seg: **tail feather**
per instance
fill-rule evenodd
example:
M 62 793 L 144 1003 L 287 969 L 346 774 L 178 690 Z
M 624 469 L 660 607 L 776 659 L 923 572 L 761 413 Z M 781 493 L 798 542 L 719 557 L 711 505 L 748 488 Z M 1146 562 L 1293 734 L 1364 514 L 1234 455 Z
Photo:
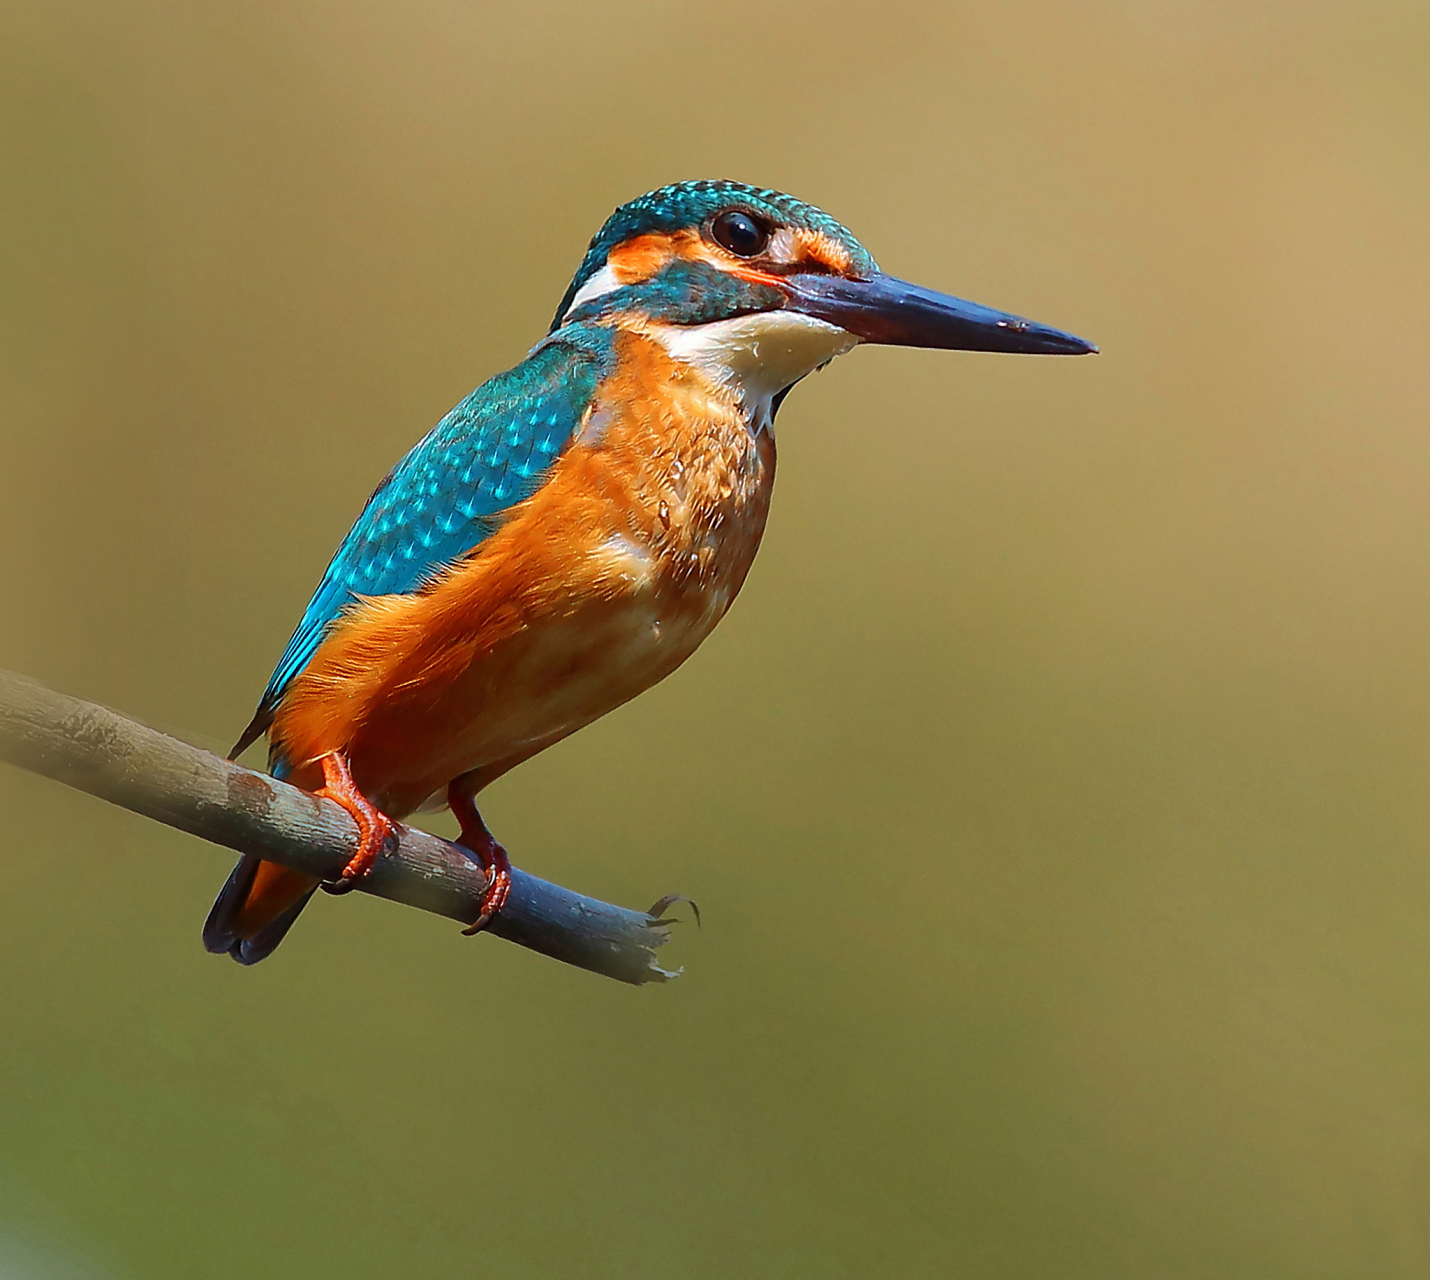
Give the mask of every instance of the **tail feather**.
M 229 955 L 240 964 L 251 965 L 267 957 L 278 946 L 319 885 L 315 878 L 249 854 L 242 856 L 218 896 L 205 923 L 202 938 L 207 951 Z
M 265 705 L 261 705 L 228 755 L 229 761 L 236 761 L 243 752 L 267 732 L 274 719 L 273 710 Z

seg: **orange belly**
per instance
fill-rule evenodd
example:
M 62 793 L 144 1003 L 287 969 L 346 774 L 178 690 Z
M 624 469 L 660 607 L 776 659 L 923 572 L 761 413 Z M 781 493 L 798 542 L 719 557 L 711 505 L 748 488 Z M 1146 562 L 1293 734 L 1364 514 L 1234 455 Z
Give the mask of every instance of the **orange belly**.
M 582 430 L 541 489 L 521 504 L 475 554 L 421 593 L 365 600 L 340 623 L 294 682 L 275 718 L 271 737 L 295 767 L 293 781 L 311 788 L 322 781 L 312 761 L 331 750 L 347 751 L 357 785 L 388 813 L 401 818 L 442 793 L 453 778 L 475 771 L 477 787 L 657 683 L 690 656 L 727 610 L 747 575 L 764 528 L 774 470 L 774 445 L 768 433 L 752 434 L 735 398 L 647 338 L 622 333 L 617 374 L 605 384 Z

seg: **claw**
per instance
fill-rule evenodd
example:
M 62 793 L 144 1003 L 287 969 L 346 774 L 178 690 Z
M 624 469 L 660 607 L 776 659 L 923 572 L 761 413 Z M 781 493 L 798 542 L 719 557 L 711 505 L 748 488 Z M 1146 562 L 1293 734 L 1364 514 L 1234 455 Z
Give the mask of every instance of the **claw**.
M 501 865 L 483 868 L 488 872 L 489 881 L 482 900 L 481 914 L 473 924 L 462 930 L 463 936 L 472 936 L 486 929 L 490 922 L 504 907 L 511 891 L 511 882 L 510 866 L 500 845 L 493 845 L 500 854 Z
M 473 797 L 455 781 L 448 788 L 448 803 L 462 828 L 457 844 L 471 854 L 488 878 L 477 920 L 462 931 L 464 936 L 472 936 L 484 930 L 505 905 L 510 895 L 512 885 L 511 866 L 505 850 L 491 835 L 475 805 Z
M 348 812 L 358 827 L 359 837 L 358 847 L 337 881 L 323 883 L 322 888 L 330 894 L 349 893 L 368 872 L 389 841 L 396 836 L 396 824 L 376 807 L 355 785 L 346 757 L 336 750 L 320 758 L 325 782 L 314 794 L 334 801 Z

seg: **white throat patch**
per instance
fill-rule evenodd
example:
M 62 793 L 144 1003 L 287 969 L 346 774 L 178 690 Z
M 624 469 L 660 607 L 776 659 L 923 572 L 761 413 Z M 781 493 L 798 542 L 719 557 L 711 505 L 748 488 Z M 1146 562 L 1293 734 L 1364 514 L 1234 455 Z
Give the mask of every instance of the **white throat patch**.
M 853 348 L 860 339 L 840 327 L 789 310 L 779 309 L 693 326 L 651 325 L 646 330 L 666 347 L 674 358 L 694 365 L 736 394 L 745 408 L 752 432 L 772 429 L 772 398 L 818 367 Z

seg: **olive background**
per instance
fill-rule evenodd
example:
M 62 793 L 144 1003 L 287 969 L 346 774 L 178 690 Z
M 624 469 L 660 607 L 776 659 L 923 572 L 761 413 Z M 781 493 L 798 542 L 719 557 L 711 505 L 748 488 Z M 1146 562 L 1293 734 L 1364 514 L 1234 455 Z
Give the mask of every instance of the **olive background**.
M 730 177 L 791 191 L 842 218 L 890 272 L 1087 335 L 1104 353 L 1081 361 L 863 348 L 801 386 L 779 417 L 780 477 L 764 550 L 731 617 L 676 677 L 498 783 L 483 808 L 520 866 L 634 907 L 679 890 L 704 908 L 665 953 L 687 971 L 676 984 L 633 990 L 361 895 L 316 903 L 275 958 L 250 971 L 202 953 L 197 935 L 229 854 L 16 770 L 0 770 L 0 1274 L 28 1277 L 714 1277 L 1419 1277 L 1430 1273 L 1430 234 L 1430 8 L 1381 0 L 672 5 L 360 0 L 17 0 L 0 11 L 0 663 L 222 750 L 240 730 L 330 553 L 377 479 L 448 407 L 539 339 L 588 240 L 616 203 L 680 177 Z

